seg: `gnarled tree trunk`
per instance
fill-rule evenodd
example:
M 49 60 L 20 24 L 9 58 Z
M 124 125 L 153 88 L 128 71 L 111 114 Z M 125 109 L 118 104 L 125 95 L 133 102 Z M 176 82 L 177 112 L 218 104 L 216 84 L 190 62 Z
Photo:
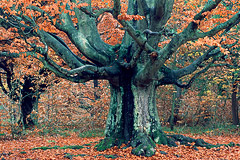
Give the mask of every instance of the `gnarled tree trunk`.
M 27 92 L 28 95 L 23 96 L 23 98 L 20 104 L 21 106 L 21 114 L 23 121 L 23 125 L 28 128 L 29 127 L 31 127 L 35 125 L 34 121 L 31 117 L 30 115 L 33 110 L 35 105 L 37 105 L 38 101 L 38 99 L 39 98 L 35 97 L 40 95 L 34 95 L 34 94 L 30 92 L 30 93 Z
M 0 14 L 3 17 L 0 25 L 7 29 L 16 27 L 19 23 L 18 32 L 22 37 L 37 37 L 45 47 L 32 45 L 34 52 L 28 52 L 24 54 L 33 56 L 41 61 L 45 68 L 53 72 L 58 76 L 73 82 L 82 83 L 90 80 L 103 79 L 108 80 L 111 85 L 111 102 L 106 129 L 106 137 L 96 146 L 98 150 L 103 150 L 107 148 L 129 142 L 135 148 L 131 151 L 137 155 L 152 156 L 156 150 L 154 148 L 156 143 L 162 144 L 177 145 L 168 138 L 171 137 L 176 140 L 184 140 L 195 143 L 202 146 L 210 146 L 207 143 L 179 136 L 166 136 L 161 130 L 155 102 L 155 91 L 156 87 L 162 85 L 173 84 L 183 88 L 188 88 L 197 77 L 208 70 L 221 54 L 217 46 L 209 46 L 209 49 L 187 66 L 180 68 L 170 68 L 167 62 L 178 49 L 181 46 L 189 41 L 194 41 L 200 38 L 211 37 L 223 30 L 228 31 L 239 22 L 240 13 L 238 12 L 227 21 L 205 32 L 199 30 L 200 22 L 206 19 L 209 12 L 217 7 L 221 0 L 209 1 L 202 10 L 193 17 L 193 19 L 184 30 L 178 33 L 173 29 L 168 29 L 166 24 L 172 13 L 174 0 L 129 0 L 127 14 L 144 16 L 143 20 L 135 21 L 134 19 L 131 21 L 126 20 L 121 12 L 121 0 L 113 0 L 113 9 L 107 8 L 98 11 L 92 8 L 91 1 L 87 0 L 85 1 L 90 4 L 85 8 L 73 7 L 74 9 L 70 11 L 75 13 L 78 23 L 72 22 L 72 17 L 66 12 L 59 13 L 56 17 L 49 17 L 49 13 L 36 6 L 30 7 L 34 11 L 41 12 L 41 16 L 47 16 L 46 19 L 50 19 L 57 29 L 66 33 L 69 39 L 75 46 L 88 60 L 84 60 L 74 54 L 68 46 L 58 35 L 46 32 L 41 27 L 37 27 L 34 19 L 30 21 L 20 17 L 16 18 L 12 18 L 9 13 L 0 8 Z M 121 24 L 121 29 L 126 30 L 121 45 L 112 46 L 103 42 L 97 28 L 97 21 L 100 15 L 105 11 L 112 15 L 113 18 Z M 55 52 L 66 64 L 71 70 L 56 63 L 48 54 L 48 47 L 51 47 Z M 194 74 L 187 84 L 180 84 L 179 81 L 182 77 L 194 73 Z M 19 53 L 0 52 L 1 56 L 19 57 Z M 157 45 L 167 39 L 171 41 L 161 47 Z M 21 28 L 24 26 L 26 31 L 31 31 L 34 33 L 24 34 Z M 196 72 L 201 64 L 204 68 Z M 62 11 L 63 4 L 60 5 Z M 36 55 L 35 50 L 40 56 Z M 20 22 L 27 21 L 23 24 Z
M 154 81 L 148 85 L 144 86 L 139 86 L 135 85 L 132 79 L 131 73 L 126 73 L 124 77 L 122 77 L 121 81 L 120 86 L 111 85 L 111 101 L 107 121 L 105 133 L 107 137 L 103 140 L 96 146 L 98 150 L 104 150 L 111 147 L 115 146 L 119 146 L 123 143 L 131 142 L 128 144 L 135 148 L 131 151 L 135 154 L 138 155 L 152 156 L 155 152 L 155 143 L 164 144 L 175 145 L 161 130 L 159 118 L 156 106 L 156 99 L 155 95 L 156 89 L 156 84 Z

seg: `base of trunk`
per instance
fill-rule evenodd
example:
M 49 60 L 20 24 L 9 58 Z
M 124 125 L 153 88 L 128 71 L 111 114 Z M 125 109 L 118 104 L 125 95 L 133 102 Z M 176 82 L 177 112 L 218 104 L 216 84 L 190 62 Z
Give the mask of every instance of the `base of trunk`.
M 149 157 L 155 154 L 156 150 L 155 149 L 156 145 L 154 141 L 153 141 L 151 137 L 144 133 L 140 132 L 141 133 L 137 133 L 133 138 L 133 139 L 130 144 L 134 149 L 132 150 L 132 154 L 140 156 L 144 156 Z
M 112 147 L 116 146 L 120 147 L 123 143 L 132 148 L 133 146 L 132 153 L 138 156 L 145 156 L 149 157 L 154 155 L 156 151 L 155 148 L 157 144 L 161 144 L 171 146 L 177 146 L 175 142 L 179 140 L 181 144 L 188 145 L 192 145 L 192 143 L 195 143 L 193 147 L 199 146 L 208 148 L 217 147 L 219 145 L 213 145 L 205 142 L 205 141 L 197 139 L 198 140 L 178 135 L 166 135 L 161 129 L 161 125 L 159 120 L 158 113 L 156 106 L 156 86 L 155 81 L 145 86 L 137 86 L 133 83 L 129 77 L 124 77 L 121 79 L 122 85 L 118 86 L 111 85 L 111 98 L 109 111 L 107 121 L 105 133 L 106 138 L 100 141 L 101 142 L 94 147 L 99 151 L 103 151 Z
M 168 136 L 164 133 L 160 131 L 156 133 L 155 133 L 154 137 L 152 137 L 147 134 L 143 132 L 138 132 L 134 134 L 134 135 L 129 142 L 125 142 L 127 141 L 123 138 L 109 137 L 107 137 L 100 141 L 101 142 L 94 147 L 99 151 L 103 151 L 112 147 L 116 146 L 120 147 L 123 144 L 127 144 L 128 147 L 133 147 L 132 154 L 139 156 L 143 156 L 150 157 L 154 155 L 156 151 L 155 149 L 156 145 L 156 142 L 153 140 L 155 139 L 158 141 L 157 144 L 162 144 L 170 146 L 177 146 L 172 139 L 173 138 L 166 137 Z
M 35 124 L 31 117 L 28 117 L 24 116 L 23 119 L 23 124 L 21 119 L 20 117 L 20 121 L 19 119 L 18 124 L 19 126 L 23 126 L 24 125 L 25 128 L 32 128 L 36 125 Z
M 198 150 L 197 147 L 204 147 L 208 149 L 215 148 L 222 146 L 232 147 L 236 146 L 240 146 L 240 144 L 236 144 L 232 142 L 228 144 L 218 144 L 216 145 L 205 142 L 203 139 L 195 139 L 181 135 L 167 135 L 159 130 L 159 134 L 158 136 L 159 140 L 157 143 L 152 139 L 155 139 L 146 134 L 142 132 L 136 133 L 134 137 L 127 143 L 126 142 L 126 140 L 119 138 L 111 137 L 107 137 L 100 141 L 101 142 L 94 147 L 99 151 L 103 151 L 118 145 L 119 149 L 122 144 L 127 144 L 128 145 L 122 149 L 126 149 L 128 147 L 133 147 L 132 152 L 132 154 L 139 156 L 143 156 L 150 157 L 154 155 L 156 151 L 155 149 L 156 145 L 157 144 L 162 144 L 167 145 L 171 147 L 177 147 L 177 144 L 174 142 L 180 142 L 181 145 L 192 146 L 192 149 L 197 150 Z

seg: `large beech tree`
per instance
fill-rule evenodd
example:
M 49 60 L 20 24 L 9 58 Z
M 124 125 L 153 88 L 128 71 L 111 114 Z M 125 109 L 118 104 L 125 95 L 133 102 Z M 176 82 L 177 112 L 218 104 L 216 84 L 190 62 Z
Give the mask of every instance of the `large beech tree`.
M 73 82 L 79 83 L 97 79 L 104 79 L 109 81 L 111 88 L 111 98 L 110 107 L 106 124 L 105 137 L 96 147 L 100 151 L 123 143 L 127 143 L 134 148 L 131 152 L 137 155 L 152 156 L 155 152 L 155 144 L 167 144 L 171 146 L 176 146 L 173 140 L 185 140 L 190 142 L 194 142 L 198 145 L 203 146 L 210 145 L 200 140 L 195 140 L 181 136 L 167 136 L 162 132 L 156 107 L 155 96 L 156 88 L 161 85 L 174 84 L 180 87 L 189 87 L 194 80 L 211 66 L 223 50 L 215 43 L 205 46 L 205 52 L 194 60 L 194 62 L 187 66 L 179 69 L 170 68 L 167 63 L 173 54 L 177 52 L 180 47 L 190 41 L 196 41 L 201 38 L 208 37 L 212 37 L 217 34 L 220 37 L 240 22 L 240 12 L 236 9 L 232 11 L 232 16 L 223 22 L 219 22 L 218 25 L 213 24 L 207 29 L 203 31 L 200 27 L 201 23 L 207 20 L 215 9 L 220 5 L 224 8 L 222 0 L 215 0 L 203 1 L 201 7 L 195 10 L 198 12 L 189 20 L 185 29 L 179 31 L 175 29 L 166 27 L 167 22 L 171 18 L 173 10 L 174 0 L 130 0 L 126 2 L 118 0 L 108 1 L 108 4 L 104 6 L 101 2 L 88 0 L 78 1 L 73 0 L 69 1 L 65 0 L 47 1 L 32 1 L 20 0 L 16 2 L 9 0 L 2 0 L 0 12 L 0 26 L 13 33 L 25 44 L 25 49 L 22 47 L 16 51 L 12 49 L 0 52 L 0 56 L 10 57 L 31 56 L 41 61 L 45 68 L 53 72 L 58 76 Z M 113 46 L 104 42 L 101 38 L 97 25 L 105 13 L 118 23 L 119 28 L 125 32 L 121 44 Z M 84 57 L 80 57 L 75 54 L 60 37 L 50 32 L 58 30 L 65 33 L 71 42 Z M 179 80 L 181 77 L 194 73 L 188 84 L 181 84 Z M 64 60 L 64 65 L 55 59 L 52 52 L 58 56 L 57 60 Z M 44 28 L 43 24 L 54 26 L 50 29 Z M 127 11 L 121 10 L 128 3 Z M 199 66 L 204 68 L 198 71 Z M 35 45 L 36 40 L 40 43 Z M 166 36 L 169 41 L 165 41 Z

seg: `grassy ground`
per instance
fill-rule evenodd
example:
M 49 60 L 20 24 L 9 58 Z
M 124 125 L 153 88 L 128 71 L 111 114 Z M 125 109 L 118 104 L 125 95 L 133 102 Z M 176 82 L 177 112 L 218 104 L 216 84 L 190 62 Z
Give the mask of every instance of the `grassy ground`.
M 173 131 L 168 127 L 162 127 L 164 131 L 170 133 L 185 134 L 198 134 L 203 135 L 203 134 L 211 136 L 231 135 L 233 135 L 240 136 L 240 128 L 239 124 L 238 126 L 230 124 L 217 124 L 213 126 L 196 126 L 192 127 L 186 126 L 175 126 L 173 130 Z

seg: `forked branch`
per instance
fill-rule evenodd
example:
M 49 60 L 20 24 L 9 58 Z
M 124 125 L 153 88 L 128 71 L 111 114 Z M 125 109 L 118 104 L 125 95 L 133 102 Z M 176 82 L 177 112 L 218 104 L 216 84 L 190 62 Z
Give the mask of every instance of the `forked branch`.
M 191 87 L 192 84 L 199 76 L 207 71 L 208 71 L 208 70 L 212 65 L 215 61 L 217 59 L 214 58 L 205 68 L 198 72 L 191 78 L 187 84 L 182 84 L 177 81 L 175 84 L 179 87 L 182 88 L 186 88 L 187 90 L 190 86 Z

